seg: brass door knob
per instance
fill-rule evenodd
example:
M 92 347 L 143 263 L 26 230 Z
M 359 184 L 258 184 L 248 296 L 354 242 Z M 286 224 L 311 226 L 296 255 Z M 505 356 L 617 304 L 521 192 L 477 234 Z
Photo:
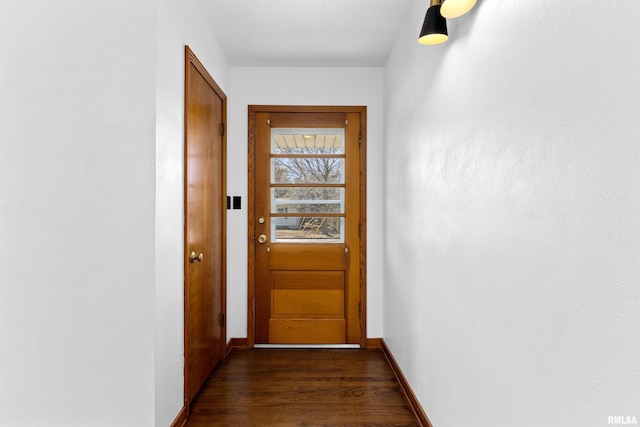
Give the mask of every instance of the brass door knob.
M 262 244 L 266 243 L 268 239 L 268 238 L 265 234 L 261 234 L 258 238 L 258 242 Z
M 189 257 L 190 264 L 191 263 L 193 263 L 197 261 L 202 262 L 203 258 L 203 253 L 196 254 L 196 252 L 194 251 L 192 251 Z

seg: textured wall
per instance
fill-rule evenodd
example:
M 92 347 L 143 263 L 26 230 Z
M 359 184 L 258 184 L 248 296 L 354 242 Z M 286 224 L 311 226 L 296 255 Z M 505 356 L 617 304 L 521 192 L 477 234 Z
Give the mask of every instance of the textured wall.
M 382 163 L 382 68 L 271 68 L 233 67 L 231 74 L 231 84 L 233 95 L 229 100 L 228 170 L 229 194 L 240 195 L 246 200 L 247 184 L 247 105 L 366 105 L 368 109 L 367 193 L 368 249 L 367 259 L 368 303 L 367 334 L 371 337 L 380 337 L 382 333 L 382 227 Z M 229 313 L 228 329 L 229 337 L 246 337 L 247 319 L 247 227 L 246 202 L 241 211 L 229 211 L 228 259 Z
M 184 340 L 183 332 L 184 302 L 183 232 L 184 228 L 184 172 L 184 46 L 188 45 L 223 90 L 229 97 L 229 66 L 200 12 L 192 0 L 157 0 L 157 92 L 156 195 L 156 289 L 155 293 L 156 309 L 156 381 L 155 385 L 156 423 L 157 427 L 169 426 L 182 407 L 183 401 Z
M 150 426 L 154 417 L 154 303 L 155 69 L 155 4 L 152 0 L 95 2 L 67 0 L 49 1 L 0 2 L 0 159 L 0 426 Z
M 609 415 L 640 415 L 640 134 L 640 3 L 631 0 L 616 2 L 616 7 L 594 0 L 579 2 L 538 1 L 506 2 L 483 0 L 467 16 L 449 22 L 450 42 L 439 46 L 418 46 L 416 39 L 427 5 L 417 0 L 385 66 L 385 247 L 384 336 L 435 426 L 606 426 Z

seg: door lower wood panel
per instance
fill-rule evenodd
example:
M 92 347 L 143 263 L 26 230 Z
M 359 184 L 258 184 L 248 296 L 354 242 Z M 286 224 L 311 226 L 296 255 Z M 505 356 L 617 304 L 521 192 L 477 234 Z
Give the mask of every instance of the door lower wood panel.
M 307 245 L 288 245 L 272 249 L 274 254 L 270 258 L 270 276 L 271 302 L 269 324 L 269 343 L 323 344 L 341 344 L 346 342 L 346 298 L 347 254 L 344 246 L 311 248 Z

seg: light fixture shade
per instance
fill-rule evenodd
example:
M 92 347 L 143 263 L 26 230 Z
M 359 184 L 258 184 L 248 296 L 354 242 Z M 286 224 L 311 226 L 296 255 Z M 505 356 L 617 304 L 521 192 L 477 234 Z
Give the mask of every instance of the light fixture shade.
M 418 41 L 420 44 L 429 45 L 433 45 L 443 43 L 448 40 L 448 36 L 446 20 L 440 13 L 441 5 L 435 5 L 428 8 Z
M 444 1 L 441 7 L 441 13 L 443 17 L 448 18 L 456 18 L 465 14 L 475 6 L 477 0 L 444 0 Z

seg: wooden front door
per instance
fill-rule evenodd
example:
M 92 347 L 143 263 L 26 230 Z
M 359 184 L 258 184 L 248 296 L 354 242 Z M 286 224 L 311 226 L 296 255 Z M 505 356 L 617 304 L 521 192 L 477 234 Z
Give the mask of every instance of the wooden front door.
M 223 134 L 226 104 L 226 96 L 187 46 L 186 50 L 185 115 L 185 238 L 184 244 L 185 294 L 185 405 L 186 409 L 217 363 L 224 357 L 226 345 L 224 318 L 225 313 L 226 223 L 225 139 Z
M 362 144 L 366 109 L 362 107 L 250 107 L 250 183 L 250 264 L 255 266 L 250 275 L 250 287 L 253 291 L 255 310 L 250 306 L 250 314 L 255 314 L 253 328 L 255 344 L 362 344 L 365 338 L 362 312 L 364 301 L 364 243 L 362 237 L 364 222 L 364 150 Z

